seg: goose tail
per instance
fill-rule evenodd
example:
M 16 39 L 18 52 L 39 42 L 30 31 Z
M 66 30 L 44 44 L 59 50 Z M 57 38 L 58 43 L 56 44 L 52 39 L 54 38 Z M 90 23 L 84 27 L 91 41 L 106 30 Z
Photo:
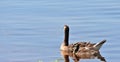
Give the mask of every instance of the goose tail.
M 103 40 L 97 43 L 93 46 L 96 50 L 99 50 L 106 41 L 107 40 Z

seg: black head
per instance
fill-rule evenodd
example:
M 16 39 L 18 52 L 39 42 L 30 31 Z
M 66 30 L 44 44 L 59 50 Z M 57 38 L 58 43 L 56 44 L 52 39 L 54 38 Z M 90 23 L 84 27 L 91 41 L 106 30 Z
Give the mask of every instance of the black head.
M 65 25 L 64 24 L 64 29 L 65 31 L 69 31 L 69 26 Z

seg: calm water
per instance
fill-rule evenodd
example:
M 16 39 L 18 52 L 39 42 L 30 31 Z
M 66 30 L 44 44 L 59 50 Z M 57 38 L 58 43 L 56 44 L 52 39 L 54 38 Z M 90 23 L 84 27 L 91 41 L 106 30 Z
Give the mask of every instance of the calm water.
M 87 0 L 38 0 L 0 0 L 0 62 L 54 62 L 58 60 L 62 61 L 63 62 L 63 59 L 60 53 L 59 47 L 63 39 L 63 28 L 64 24 L 68 24 L 70 27 L 70 43 L 72 43 L 78 41 L 90 41 L 94 43 L 106 39 L 107 41 L 100 50 L 102 55 L 106 58 L 107 62 L 116 62 L 120 61 L 120 40 L 119 42 L 120 36 L 120 1 L 118 0 L 93 0 L 95 1 Z M 81 62 L 99 62 L 99 60 L 95 59 L 93 60 L 81 60 Z M 71 62 L 73 62 L 72 59 Z

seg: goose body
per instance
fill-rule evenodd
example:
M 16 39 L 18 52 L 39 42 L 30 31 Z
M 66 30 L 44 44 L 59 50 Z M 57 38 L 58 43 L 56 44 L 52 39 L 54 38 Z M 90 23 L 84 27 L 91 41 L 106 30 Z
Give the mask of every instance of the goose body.
M 66 54 L 72 56 L 75 61 L 76 62 L 80 60 L 78 59 L 82 59 L 95 58 L 97 55 L 98 57 L 99 58 L 103 58 L 100 60 L 104 60 L 104 61 L 106 60 L 102 57 L 101 56 L 99 50 L 101 47 L 106 41 L 107 40 L 103 40 L 97 43 L 83 42 L 78 42 L 71 44 L 69 44 L 69 26 L 65 25 L 64 28 L 64 32 L 65 36 L 64 34 L 64 40 L 62 44 L 61 45 L 60 49 L 61 51 L 65 51 L 68 53 Z

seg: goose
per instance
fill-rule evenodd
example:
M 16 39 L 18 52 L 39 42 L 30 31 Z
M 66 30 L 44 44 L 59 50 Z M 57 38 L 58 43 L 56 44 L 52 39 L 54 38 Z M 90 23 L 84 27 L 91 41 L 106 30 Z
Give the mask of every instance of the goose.
M 103 40 L 97 43 L 85 42 L 78 42 L 70 44 L 69 43 L 69 26 L 68 25 L 64 25 L 64 38 L 63 42 L 60 47 L 60 49 L 63 53 L 63 50 L 66 54 L 64 55 L 68 55 L 72 57 L 75 62 L 77 62 L 81 59 L 87 59 L 96 58 L 96 57 L 102 61 L 105 62 L 107 61 L 105 60 L 104 57 L 101 56 L 100 51 L 99 51 L 102 46 L 106 41 L 107 40 Z

